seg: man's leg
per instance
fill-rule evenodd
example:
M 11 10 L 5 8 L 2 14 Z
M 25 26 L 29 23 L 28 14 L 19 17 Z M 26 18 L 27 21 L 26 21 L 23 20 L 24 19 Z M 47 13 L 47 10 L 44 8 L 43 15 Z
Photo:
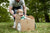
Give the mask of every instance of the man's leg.
M 15 18 L 14 16 L 14 23 L 13 28 L 15 28 L 16 27 L 16 23 Z M 12 10 L 14 11 L 14 14 L 16 14 L 17 9 Z

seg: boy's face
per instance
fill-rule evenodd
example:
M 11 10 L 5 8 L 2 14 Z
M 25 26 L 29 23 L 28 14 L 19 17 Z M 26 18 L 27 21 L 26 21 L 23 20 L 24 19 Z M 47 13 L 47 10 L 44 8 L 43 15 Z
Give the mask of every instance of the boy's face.
M 23 12 L 19 12 L 18 14 L 22 17 L 23 16 Z

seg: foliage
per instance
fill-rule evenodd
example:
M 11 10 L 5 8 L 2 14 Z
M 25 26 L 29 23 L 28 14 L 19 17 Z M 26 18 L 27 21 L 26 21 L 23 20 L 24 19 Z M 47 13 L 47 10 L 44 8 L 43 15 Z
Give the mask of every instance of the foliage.
M 49 17 L 48 13 L 50 13 L 49 11 L 50 5 L 49 2 L 50 2 L 50 0 L 27 0 L 27 1 L 25 0 L 26 3 L 26 5 L 30 10 L 27 13 L 28 15 L 31 15 L 35 17 L 35 19 L 37 22 L 40 22 L 40 20 L 39 19 L 41 19 L 41 22 L 45 22 L 46 21 L 46 22 L 48 21 L 49 22 L 49 18 L 46 17 Z M 48 20 L 46 21 L 46 20 Z M 44 20 L 45 20 L 45 21 Z
M 0 0 L 0 22 L 6 22 L 11 21 L 9 13 L 6 8 L 8 7 L 8 5 L 9 1 L 7 0 Z M 1 3 L 3 3 L 3 2 L 7 4 L 5 5 Z M 2 4 L 2 7 L 1 5 Z M 4 9 L 4 7 L 5 7 L 5 8 Z
M 49 15 L 50 11 L 50 0 L 25 0 L 26 6 L 30 9 L 27 11 L 27 15 L 31 15 L 35 17 L 36 22 L 50 22 L 50 13 Z M 0 22 L 3 21 L 1 22 L 10 21 L 10 16 L 8 11 L 7 13 L 7 9 L 5 9 L 7 8 L 9 4 L 8 5 L 9 1 L 7 0 L 0 0 L 0 11 L 1 9 L 0 14 L 0 19 L 1 17 Z M 6 3 L 6 5 L 3 4 L 1 7 L 2 2 L 3 3 Z M 5 7 L 5 8 L 4 8 L 4 7 Z

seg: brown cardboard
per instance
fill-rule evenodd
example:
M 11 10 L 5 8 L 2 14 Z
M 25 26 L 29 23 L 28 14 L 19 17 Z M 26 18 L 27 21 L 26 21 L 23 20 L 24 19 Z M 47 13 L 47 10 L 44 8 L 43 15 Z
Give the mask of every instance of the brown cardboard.
M 34 21 L 30 19 L 31 20 L 26 19 L 25 20 L 21 20 L 20 24 L 21 22 L 21 28 L 22 26 L 21 31 L 25 31 L 34 30 L 35 28 L 35 22 Z
M 16 23 L 16 28 L 17 30 L 17 25 L 19 21 L 21 24 L 21 31 L 24 31 L 35 30 L 35 19 L 33 18 L 34 19 L 29 18 L 31 19 L 25 19 L 21 20 L 19 15 L 17 14 L 15 15 L 17 15 L 15 19 Z

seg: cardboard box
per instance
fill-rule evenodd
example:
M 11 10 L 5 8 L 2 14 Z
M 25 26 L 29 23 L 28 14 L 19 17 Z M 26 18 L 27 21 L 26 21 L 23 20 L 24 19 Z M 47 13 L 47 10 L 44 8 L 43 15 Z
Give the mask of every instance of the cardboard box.
M 17 30 L 18 22 L 20 22 L 21 26 L 21 31 L 27 31 L 32 30 L 30 31 L 35 30 L 35 19 L 33 18 L 32 20 L 31 18 L 29 19 L 26 18 L 26 19 L 21 20 L 19 15 L 17 15 L 15 19 L 16 23 L 16 28 Z

